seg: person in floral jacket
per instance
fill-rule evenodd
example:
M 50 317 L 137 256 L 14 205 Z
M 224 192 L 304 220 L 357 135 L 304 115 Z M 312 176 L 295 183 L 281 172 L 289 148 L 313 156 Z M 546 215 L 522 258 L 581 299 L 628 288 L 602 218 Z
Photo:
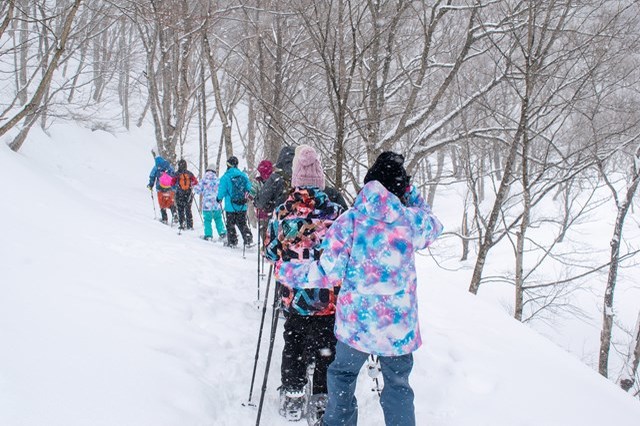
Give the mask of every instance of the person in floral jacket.
M 378 355 L 384 380 L 384 387 L 380 398 L 386 425 L 415 426 L 414 399 L 413 391 L 409 384 L 409 375 L 413 366 L 413 352 L 421 346 L 416 290 L 417 284 L 414 253 L 429 246 L 442 232 L 443 226 L 432 213 L 430 207 L 412 185 L 403 165 L 404 159 L 399 153 L 383 152 L 365 175 L 364 185 L 351 208 L 336 220 L 326 234 L 321 246 L 322 254 L 319 262 L 301 267 L 283 265 L 278 272 L 288 281 L 302 284 L 307 288 L 331 288 L 341 282 L 341 289 L 336 302 L 336 318 L 335 333 L 338 340 L 335 359 L 328 369 L 329 400 L 322 422 L 324 426 L 355 425 L 357 421 L 357 403 L 354 394 L 358 373 L 370 354 Z
M 195 192 L 202 195 L 202 208 L 204 227 L 204 240 L 211 240 L 213 236 L 212 227 L 212 221 L 215 221 L 216 230 L 220 239 L 226 238 L 226 231 L 222 215 L 221 205 L 216 199 L 218 191 L 219 180 L 217 176 L 214 164 L 210 164 L 206 169 L 205 174 L 201 181 L 193 188 Z
M 327 368 L 334 356 L 336 339 L 333 333 L 337 288 L 311 289 L 295 289 L 296 283 L 285 281 L 276 273 L 275 277 L 285 312 L 284 337 L 284 347 L 282 355 L 281 374 L 282 379 L 280 413 L 289 420 L 300 420 L 306 403 L 304 390 L 307 380 L 307 368 L 315 360 L 315 366 L 312 384 L 312 396 L 308 402 L 318 417 L 324 412 L 327 390 Z M 305 264 L 319 259 L 321 253 L 318 249 L 327 230 L 342 211 L 340 205 L 332 202 L 324 191 L 325 183 L 323 170 L 316 151 L 308 145 L 302 145 L 296 148 L 292 166 L 292 190 L 284 203 L 276 207 L 269 225 L 265 245 L 265 257 L 274 264 L 277 271 L 282 264 Z

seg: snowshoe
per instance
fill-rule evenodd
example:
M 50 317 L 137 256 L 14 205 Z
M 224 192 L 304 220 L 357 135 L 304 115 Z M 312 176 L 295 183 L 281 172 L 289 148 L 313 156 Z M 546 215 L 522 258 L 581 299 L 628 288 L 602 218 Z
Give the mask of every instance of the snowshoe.
M 326 409 L 328 398 L 327 394 L 313 394 L 309 399 L 307 406 L 307 421 L 309 426 L 317 426 L 321 424 L 322 417 Z
M 294 390 L 288 390 L 280 389 L 280 399 L 279 414 L 289 421 L 298 421 L 302 419 L 306 413 L 306 404 L 307 406 L 306 395 L 304 389 Z

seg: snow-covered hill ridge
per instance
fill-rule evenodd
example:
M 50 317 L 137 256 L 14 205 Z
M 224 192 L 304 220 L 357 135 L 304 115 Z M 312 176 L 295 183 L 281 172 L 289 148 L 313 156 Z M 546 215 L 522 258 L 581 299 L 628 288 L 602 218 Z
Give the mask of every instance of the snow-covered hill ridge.
M 93 425 L 170 426 L 255 424 L 256 409 L 240 405 L 247 399 L 260 316 L 256 303 L 256 253 L 247 255 L 199 240 L 202 225 L 196 217 L 196 231 L 182 235 L 156 222 L 150 194 L 145 187 L 152 162 L 149 153 L 152 136 L 141 131 L 118 136 L 63 126 L 52 128 L 52 139 L 36 132 L 18 155 L 0 145 L 0 168 L 4 173 L 0 259 L 0 425 Z M 454 280 L 464 279 L 438 268 L 428 257 L 419 257 L 419 299 L 424 345 L 415 355 L 415 368 L 411 377 L 415 390 L 418 425 L 436 426 L 540 426 L 637 425 L 640 420 L 640 403 L 576 359 L 495 307 L 465 292 Z M 262 425 L 292 425 L 277 415 L 277 390 L 282 342 L 278 332 Z M 384 425 L 376 395 L 370 391 L 371 380 L 363 374 L 359 384 L 360 426 Z M 261 351 L 258 380 L 261 384 L 265 350 Z M 255 385 L 253 400 L 258 401 L 260 384 Z M 447 225 L 447 215 L 439 217 Z

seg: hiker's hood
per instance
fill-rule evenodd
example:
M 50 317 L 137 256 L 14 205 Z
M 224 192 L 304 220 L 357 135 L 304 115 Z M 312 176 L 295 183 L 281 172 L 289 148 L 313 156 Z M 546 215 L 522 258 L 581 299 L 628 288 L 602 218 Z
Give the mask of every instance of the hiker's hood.
M 158 169 L 167 170 L 170 168 L 170 164 L 167 160 L 160 156 L 157 156 L 155 159 L 155 164 Z
M 293 159 L 295 155 L 295 148 L 286 146 L 281 149 L 275 165 L 275 167 L 284 171 L 287 176 L 291 176 Z

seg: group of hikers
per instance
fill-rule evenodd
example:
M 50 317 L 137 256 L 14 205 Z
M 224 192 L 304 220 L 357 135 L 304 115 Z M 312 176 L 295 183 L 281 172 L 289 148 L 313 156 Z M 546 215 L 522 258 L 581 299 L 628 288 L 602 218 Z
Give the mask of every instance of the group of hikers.
M 219 238 L 228 246 L 234 247 L 238 246 L 237 226 L 245 246 L 253 246 L 253 236 L 247 221 L 247 205 L 252 187 L 250 180 L 246 174 L 238 169 L 238 158 L 232 155 L 227 161 L 227 170 L 219 180 L 216 169 L 214 164 L 208 165 L 200 182 L 187 167 L 187 163 L 185 159 L 178 160 L 178 168 L 176 172 L 169 162 L 161 156 L 157 156 L 149 177 L 148 189 L 152 191 L 155 185 L 161 216 L 161 222 L 169 224 L 167 209 L 171 210 L 172 222 L 178 222 L 180 230 L 193 230 L 193 223 L 192 204 L 195 194 L 201 194 L 202 217 L 204 228 L 204 240 L 213 240 L 213 232 L 212 223 L 215 223 L 216 230 Z M 222 207 L 223 201 L 226 220 L 226 226 L 223 218 Z
M 233 176 L 245 175 L 247 198 L 254 204 L 263 243 L 262 253 L 272 265 L 278 295 L 284 314 L 284 345 L 281 364 L 280 414 L 290 420 L 299 420 L 305 412 L 310 424 L 329 426 L 357 424 L 356 381 L 360 370 L 371 354 L 377 356 L 385 384 L 380 397 L 386 425 L 401 426 L 415 425 L 414 395 L 408 379 L 414 363 L 412 354 L 421 344 L 417 307 L 415 251 L 426 248 L 442 233 L 443 227 L 412 182 L 404 166 L 403 155 L 388 151 L 380 154 L 365 176 L 363 184 L 350 209 L 337 189 L 327 186 L 320 158 L 313 146 L 303 145 L 282 148 L 275 165 L 265 159 L 259 164 L 253 186 L 245 174 L 237 169 L 237 158 L 229 157 L 227 171 L 220 179 L 212 211 L 220 211 L 219 203 L 224 199 L 229 243 L 235 242 L 232 226 L 238 226 L 246 244 L 252 237 L 246 222 L 247 203 L 234 203 Z M 155 181 L 161 207 L 170 208 L 168 201 L 162 204 L 157 172 L 168 164 L 157 158 L 150 179 L 150 186 Z M 204 211 L 204 186 L 196 181 L 192 187 L 203 196 Z M 314 366 L 311 384 L 307 383 L 310 366 Z M 305 389 L 311 387 L 311 397 L 307 399 Z M 215 170 L 210 167 L 206 171 L 215 177 Z M 219 235 L 225 235 L 218 225 L 221 221 L 216 222 Z M 176 204 L 182 199 L 176 189 Z M 183 224 L 178 204 L 178 220 Z

